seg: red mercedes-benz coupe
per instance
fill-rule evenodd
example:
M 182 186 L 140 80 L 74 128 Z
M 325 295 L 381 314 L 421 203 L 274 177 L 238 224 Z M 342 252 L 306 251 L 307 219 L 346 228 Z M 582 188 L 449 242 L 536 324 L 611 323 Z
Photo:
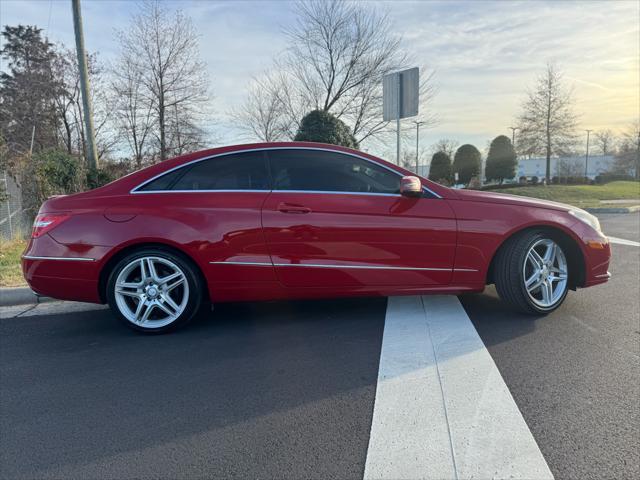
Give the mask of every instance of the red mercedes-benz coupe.
M 23 273 L 34 292 L 61 299 L 109 304 L 117 316 L 130 327 L 147 332 L 164 332 L 190 320 L 203 302 L 330 297 L 340 296 L 478 292 L 494 282 L 500 297 L 521 311 L 534 314 L 549 313 L 562 303 L 569 290 L 607 282 L 610 247 L 594 215 L 567 205 L 493 193 L 446 188 L 363 152 L 335 146 L 311 143 L 267 143 L 218 148 L 175 158 L 133 173 L 99 189 L 46 200 L 35 221 L 31 240 L 23 256 Z

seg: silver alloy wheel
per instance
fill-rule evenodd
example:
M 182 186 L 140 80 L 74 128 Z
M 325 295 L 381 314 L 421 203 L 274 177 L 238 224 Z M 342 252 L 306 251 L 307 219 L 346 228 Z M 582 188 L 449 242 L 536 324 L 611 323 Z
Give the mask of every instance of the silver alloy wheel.
M 181 268 L 173 262 L 165 258 L 154 256 L 145 256 L 132 261 L 122 269 L 115 281 L 115 298 L 118 309 L 126 319 L 134 324 L 148 329 L 161 328 L 172 323 L 185 311 L 189 298 L 189 286 L 185 275 Z
M 568 269 L 566 257 L 560 246 L 550 239 L 542 239 L 537 241 L 532 245 L 527 253 L 523 268 L 524 285 L 528 295 L 535 305 L 541 308 L 546 309 L 553 307 L 556 303 L 562 299 L 567 288 L 568 276 Z

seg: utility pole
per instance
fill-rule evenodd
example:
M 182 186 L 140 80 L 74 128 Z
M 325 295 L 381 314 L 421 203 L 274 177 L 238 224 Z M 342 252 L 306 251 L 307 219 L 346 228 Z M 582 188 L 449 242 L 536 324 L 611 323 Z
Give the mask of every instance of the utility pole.
M 397 77 L 397 110 L 396 114 L 397 142 L 397 146 L 396 157 L 397 165 L 401 165 L 400 152 L 401 147 L 400 144 L 400 128 L 401 112 L 402 90 L 402 74 L 398 72 Z
M 586 145 L 585 166 L 585 178 L 588 178 L 588 169 L 589 149 L 589 142 L 590 134 L 593 130 L 589 129 L 585 130 L 587 134 Z
M 421 125 L 425 123 L 426 122 L 420 121 L 414 121 L 416 128 L 416 170 L 415 172 L 418 176 L 419 174 L 419 129 Z
M 85 52 L 83 31 L 81 13 L 80 0 L 72 0 L 72 7 L 75 37 L 79 71 L 80 85 L 82 96 L 86 143 L 86 151 L 87 161 L 89 169 L 97 169 L 98 161 L 93 122 L 93 114 L 91 104 L 89 79 L 88 76 L 87 57 Z

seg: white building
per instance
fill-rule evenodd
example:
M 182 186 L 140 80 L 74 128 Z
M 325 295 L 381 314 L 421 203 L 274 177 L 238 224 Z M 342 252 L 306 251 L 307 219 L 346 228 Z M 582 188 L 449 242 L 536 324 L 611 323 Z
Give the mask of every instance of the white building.
M 551 177 L 558 176 L 585 176 L 585 156 L 574 156 L 570 157 L 558 157 L 550 159 L 551 165 Z M 541 178 L 545 177 L 546 171 L 546 157 L 536 157 L 528 158 L 520 157 L 517 169 L 517 178 L 524 176 L 530 178 L 534 176 Z M 586 176 L 593 179 L 600 174 L 610 171 L 613 166 L 614 158 L 612 155 L 590 155 L 588 161 L 588 171 Z
M 569 157 L 556 157 L 550 159 L 551 165 L 551 177 L 558 176 L 566 177 L 570 176 L 577 177 L 583 177 L 585 174 L 585 156 L 573 156 Z M 545 177 L 546 171 L 546 157 L 519 157 L 515 180 L 515 181 L 524 176 L 530 178 L 535 176 L 541 179 Z M 590 155 L 588 163 L 588 172 L 587 176 L 592 179 L 601 174 L 611 171 L 615 161 L 614 156 L 610 155 Z M 421 164 L 418 168 L 418 175 L 428 178 L 430 164 Z M 486 158 L 483 158 L 483 170 L 486 165 Z M 416 167 L 408 168 L 413 171 Z

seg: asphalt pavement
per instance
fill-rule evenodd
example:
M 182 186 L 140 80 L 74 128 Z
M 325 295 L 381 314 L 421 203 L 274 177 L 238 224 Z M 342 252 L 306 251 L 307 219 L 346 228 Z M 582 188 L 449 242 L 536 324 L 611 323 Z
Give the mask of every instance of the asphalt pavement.
M 534 318 L 513 313 L 499 301 L 494 288 L 490 287 L 484 294 L 462 296 L 461 301 L 502 374 L 536 439 L 556 478 L 587 479 L 640 478 L 640 264 L 640 247 L 612 244 L 611 280 L 607 284 L 570 293 L 562 307 L 546 317 Z M 606 234 L 638 242 L 640 238 L 640 216 L 634 214 L 600 215 L 603 230 Z
M 144 336 L 123 328 L 107 310 L 75 311 L 47 305 L 49 313 L 0 319 L 0 478 L 363 478 L 376 401 L 376 393 L 388 302 L 385 298 L 340 300 L 225 304 L 197 318 L 186 328 L 169 335 Z M 492 287 L 482 294 L 460 296 L 461 303 L 509 391 L 555 478 L 640 478 L 640 247 L 614 244 L 610 283 L 570 293 L 563 307 L 547 317 L 533 318 L 515 314 L 500 303 Z M 640 242 L 640 215 L 601 215 L 605 234 Z M 397 402 L 412 402 L 412 392 L 403 393 L 396 383 Z M 440 370 L 440 381 L 456 377 Z

